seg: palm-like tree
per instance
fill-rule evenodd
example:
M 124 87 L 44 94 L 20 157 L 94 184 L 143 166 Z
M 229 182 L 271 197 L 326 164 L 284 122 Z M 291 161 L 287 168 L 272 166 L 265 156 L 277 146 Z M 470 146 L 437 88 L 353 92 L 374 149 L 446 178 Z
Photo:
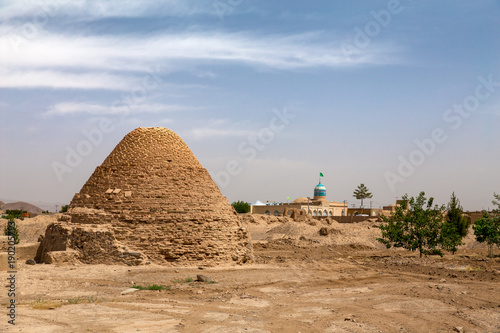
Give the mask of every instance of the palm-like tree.
M 355 190 L 353 195 L 356 199 L 360 199 L 361 201 L 361 207 L 363 207 L 363 200 L 367 198 L 372 198 L 372 193 L 370 193 L 368 189 L 364 184 L 360 184 Z

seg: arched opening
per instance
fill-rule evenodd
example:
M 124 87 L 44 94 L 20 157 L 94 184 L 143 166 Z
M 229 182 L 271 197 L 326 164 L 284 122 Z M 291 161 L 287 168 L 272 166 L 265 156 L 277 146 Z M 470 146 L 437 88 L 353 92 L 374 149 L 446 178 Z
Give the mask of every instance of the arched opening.
M 330 210 L 329 212 L 329 216 L 333 216 L 333 211 Z
M 343 209 L 341 215 L 344 216 L 345 216 L 345 211 Z
M 318 212 L 318 216 L 322 216 L 322 213 L 320 209 Z
M 275 210 L 274 215 L 275 216 L 279 216 L 279 214 L 280 214 L 278 210 Z
M 315 210 L 313 210 L 313 214 L 311 215 L 316 216 L 317 216 L 317 211 Z
M 270 211 L 268 210 L 266 210 L 265 213 L 266 215 L 270 215 Z
M 324 216 L 328 216 L 328 214 L 327 210 L 324 210 L 323 215 Z

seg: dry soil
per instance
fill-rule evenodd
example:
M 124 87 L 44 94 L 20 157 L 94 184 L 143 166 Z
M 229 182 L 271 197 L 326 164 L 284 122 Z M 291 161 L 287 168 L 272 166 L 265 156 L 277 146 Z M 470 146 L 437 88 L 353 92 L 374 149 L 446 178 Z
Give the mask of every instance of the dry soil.
M 93 265 L 64 266 L 40 264 L 32 266 L 20 262 L 16 276 L 17 305 L 15 326 L 9 325 L 5 314 L 1 316 L 0 331 L 13 332 L 272 332 L 500 332 L 500 257 L 486 258 L 486 248 L 469 236 L 464 247 L 455 255 L 419 257 L 417 253 L 384 248 L 374 240 L 380 234 L 376 222 L 345 224 L 318 222 L 297 223 L 284 218 L 244 218 L 253 236 L 255 264 L 226 267 L 183 267 L 143 266 L 137 267 Z M 21 231 L 32 239 L 51 219 L 29 221 Z M 149 286 L 154 284 L 167 286 L 169 290 L 142 290 L 121 294 L 133 285 Z M 195 282 L 198 273 L 211 277 L 216 283 Z M 8 300 L 6 287 L 0 296 L 4 314 Z M 326 228 L 327 235 L 319 235 L 320 228 Z M 6 273 L 2 272 L 4 284 Z

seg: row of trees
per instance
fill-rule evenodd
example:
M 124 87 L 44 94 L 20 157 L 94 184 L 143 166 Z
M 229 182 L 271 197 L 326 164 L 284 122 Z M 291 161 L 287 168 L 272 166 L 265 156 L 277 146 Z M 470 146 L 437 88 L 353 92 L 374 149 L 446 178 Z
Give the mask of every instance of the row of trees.
M 425 254 L 436 254 L 443 255 L 442 251 L 456 252 L 458 246 L 463 245 L 462 239 L 468 234 L 470 222 L 463 214 L 463 208 L 453 192 L 447 207 L 433 204 L 434 198 L 427 199 L 422 191 L 417 198 L 403 196 L 403 204 L 396 207 L 395 212 L 390 216 L 381 216 L 386 223 L 380 226 L 383 237 L 376 239 L 388 248 L 393 247 L 401 247 L 411 251 L 418 250 L 420 255 Z M 475 222 L 473 228 L 476 239 L 480 242 L 487 242 L 489 250 L 487 255 L 491 256 L 494 244 L 500 247 L 500 195 L 495 193 L 493 202 L 498 208 L 491 214 L 484 212 L 483 218 Z
M 21 218 L 23 214 L 28 212 L 25 210 L 6 210 L 5 213 L 6 214 L 1 217 L 7 219 Z

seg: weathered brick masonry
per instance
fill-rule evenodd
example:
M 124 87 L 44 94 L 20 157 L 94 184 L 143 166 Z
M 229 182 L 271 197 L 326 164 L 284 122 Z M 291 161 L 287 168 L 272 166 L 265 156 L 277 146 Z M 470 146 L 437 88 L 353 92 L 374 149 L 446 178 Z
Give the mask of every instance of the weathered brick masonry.
M 174 132 L 165 128 L 139 128 L 127 134 L 74 197 L 67 215 L 56 225 L 49 226 L 36 259 L 43 262 L 49 251 L 76 250 L 78 260 L 88 263 L 114 263 L 141 264 L 150 261 L 158 264 L 175 263 L 244 263 L 252 260 L 251 240 L 248 232 L 241 224 L 235 211 L 183 140 Z

